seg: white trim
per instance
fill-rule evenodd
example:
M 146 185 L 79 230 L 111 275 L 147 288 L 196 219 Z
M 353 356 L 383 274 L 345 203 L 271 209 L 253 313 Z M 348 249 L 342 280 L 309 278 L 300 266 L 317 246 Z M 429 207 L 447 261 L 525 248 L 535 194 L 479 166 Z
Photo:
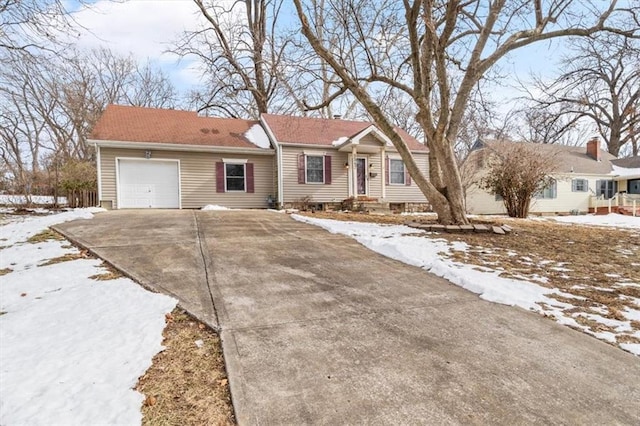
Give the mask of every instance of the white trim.
M 179 209 L 182 209 L 181 174 L 181 164 L 180 159 L 164 159 L 154 158 L 148 159 L 137 157 L 115 157 L 116 177 L 116 209 L 121 209 L 120 195 L 120 191 L 119 162 L 121 160 L 137 161 L 172 162 L 176 162 L 178 167 L 178 193 Z
M 102 200 L 102 181 L 101 160 L 101 156 L 100 147 L 95 144 L 94 143 L 94 148 L 96 151 L 97 174 L 97 179 L 98 201 L 98 207 L 100 207 L 100 204 Z
M 224 164 L 224 179 L 225 193 L 246 193 L 247 191 L 247 179 L 246 162 L 242 163 L 243 162 L 224 162 L 224 158 L 223 160 Z M 227 164 L 234 165 L 243 165 L 243 170 L 244 170 L 243 174 L 244 182 L 244 189 L 242 190 L 228 190 L 227 187 L 227 181 L 226 166 Z
M 320 155 L 302 154 L 304 155 L 305 163 L 305 168 L 304 172 L 305 176 L 305 184 L 316 185 L 321 185 L 325 184 L 326 180 L 325 159 L 325 155 Z M 308 182 L 307 175 L 308 166 L 307 161 L 308 161 L 308 157 L 321 157 L 322 159 L 322 172 L 323 170 L 322 182 Z
M 373 124 L 368 127 L 364 129 L 355 136 L 350 139 L 353 143 L 358 144 L 362 138 L 370 134 L 374 134 L 387 146 L 393 146 L 392 141 Z
M 233 164 L 246 164 L 248 161 L 248 159 L 232 159 L 222 158 L 222 162 L 226 164 L 226 163 Z
M 404 162 L 401 158 L 395 158 L 389 157 L 389 186 L 406 186 L 406 166 Z M 392 177 L 391 162 L 394 161 L 400 161 L 403 167 L 403 182 L 401 183 L 393 183 L 391 177 Z
M 274 171 L 277 173 L 277 197 L 278 203 L 281 207 L 284 202 L 284 194 L 283 171 L 282 146 L 277 140 L 271 129 L 261 113 L 259 120 L 262 124 L 268 136 L 272 142 L 272 145 L 274 145 L 276 150 L 276 164 L 277 170 Z
M 229 147 L 207 146 L 180 144 L 159 143 L 139 142 L 116 141 L 106 140 L 88 140 L 89 143 L 93 143 L 98 146 L 108 148 L 138 149 L 145 150 L 177 151 L 196 152 L 206 152 L 234 154 L 267 155 L 274 155 L 275 152 L 270 148 L 266 149 L 262 148 L 245 148 Z

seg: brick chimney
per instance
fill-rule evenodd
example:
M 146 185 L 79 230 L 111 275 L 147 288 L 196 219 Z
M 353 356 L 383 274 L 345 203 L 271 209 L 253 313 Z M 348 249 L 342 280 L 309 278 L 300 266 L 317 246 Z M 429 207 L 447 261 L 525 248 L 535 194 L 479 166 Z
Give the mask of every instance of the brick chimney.
M 590 140 L 587 143 L 586 147 L 586 151 L 587 155 L 597 161 L 601 161 L 600 140 L 596 137 L 595 137 Z

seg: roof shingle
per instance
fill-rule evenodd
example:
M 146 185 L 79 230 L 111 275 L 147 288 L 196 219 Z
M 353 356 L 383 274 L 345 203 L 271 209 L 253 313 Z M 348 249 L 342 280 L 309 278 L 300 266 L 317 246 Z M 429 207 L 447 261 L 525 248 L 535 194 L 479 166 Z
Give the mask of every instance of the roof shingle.
M 340 119 L 329 119 L 265 114 L 261 115 L 273 133 L 279 143 L 331 146 L 335 142 L 342 138 L 354 136 L 369 127 L 376 124 L 371 122 L 357 121 L 352 121 Z M 412 151 L 428 151 L 427 147 L 402 129 L 396 127 L 396 130 Z
M 131 106 L 109 105 L 98 121 L 91 135 L 91 139 L 98 140 L 193 145 L 261 149 L 244 136 L 252 126 L 260 124 L 256 121 L 250 120 L 204 117 L 198 116 L 196 112 L 175 110 L 135 107 Z

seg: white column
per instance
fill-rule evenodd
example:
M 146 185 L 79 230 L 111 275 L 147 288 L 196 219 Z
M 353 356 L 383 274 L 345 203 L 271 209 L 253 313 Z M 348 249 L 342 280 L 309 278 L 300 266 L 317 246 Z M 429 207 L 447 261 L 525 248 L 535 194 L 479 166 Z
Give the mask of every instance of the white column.
M 353 186 L 352 188 L 353 192 L 353 196 L 356 197 L 358 196 L 358 192 L 357 171 L 357 147 L 356 145 L 352 145 L 352 167 L 351 165 L 352 173 L 352 180 Z
M 347 154 L 347 163 L 346 161 L 347 167 L 347 183 L 348 197 L 352 197 L 353 195 L 352 188 L 353 190 L 352 179 L 352 173 L 351 175 L 352 163 L 353 163 L 351 154 Z
M 381 189 L 382 199 L 384 200 L 386 197 L 386 149 L 384 145 L 383 145 L 381 149 L 381 168 L 380 166 L 381 174 Z

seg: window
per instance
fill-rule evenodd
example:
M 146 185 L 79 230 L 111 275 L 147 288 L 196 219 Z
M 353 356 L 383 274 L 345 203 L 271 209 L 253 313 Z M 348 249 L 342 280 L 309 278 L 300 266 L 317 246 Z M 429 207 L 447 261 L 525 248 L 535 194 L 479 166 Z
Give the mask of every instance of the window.
M 404 164 L 402 160 L 396 159 L 389 159 L 389 184 L 405 185 L 405 169 Z
M 225 163 L 225 171 L 226 191 L 245 191 L 245 164 L 241 164 Z
M 587 192 L 588 190 L 588 180 L 584 179 L 573 179 L 572 182 L 572 192 Z
M 640 179 L 630 179 L 632 180 L 628 180 L 627 188 L 627 192 L 630 194 L 640 194 Z
M 610 180 L 598 180 L 596 183 L 597 196 L 604 195 L 604 198 L 608 199 L 612 198 L 617 191 L 617 182 Z
M 324 183 L 324 156 L 306 156 L 306 183 Z
M 535 194 L 536 198 L 543 199 L 552 199 L 556 198 L 557 194 L 557 184 L 556 180 L 552 179 L 544 188 L 537 193 Z

